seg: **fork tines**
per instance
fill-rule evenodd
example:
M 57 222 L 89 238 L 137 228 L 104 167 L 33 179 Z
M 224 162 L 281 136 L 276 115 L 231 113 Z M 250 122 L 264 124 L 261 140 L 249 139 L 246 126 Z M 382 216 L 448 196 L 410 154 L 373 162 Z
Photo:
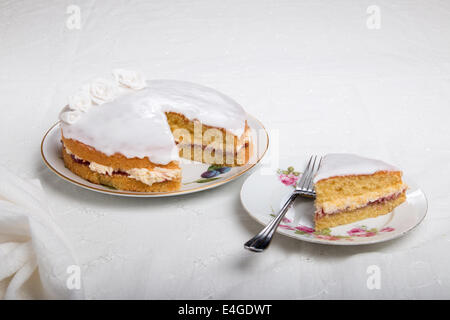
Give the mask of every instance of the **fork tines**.
M 315 196 L 315 193 L 313 179 L 319 168 L 322 160 L 322 157 L 315 155 L 310 158 L 304 173 L 302 175 L 296 186 L 296 192 L 297 192 L 303 195 Z

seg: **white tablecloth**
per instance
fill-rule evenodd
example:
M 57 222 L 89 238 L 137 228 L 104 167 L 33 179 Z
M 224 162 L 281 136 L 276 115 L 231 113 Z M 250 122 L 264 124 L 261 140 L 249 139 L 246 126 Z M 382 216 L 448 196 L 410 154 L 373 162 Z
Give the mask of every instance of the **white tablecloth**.
M 217 298 L 318 298 L 450 298 L 450 254 L 450 178 L 450 1 L 279 1 L 275 0 L 109 1 L 3 1 L 0 6 L 0 163 L 23 177 L 40 179 L 57 222 L 69 239 L 80 262 L 86 298 L 204 299 Z M 174 198 L 139 199 L 108 196 L 81 189 L 60 179 L 45 167 L 40 157 L 40 141 L 46 130 L 54 123 L 69 94 L 92 77 L 104 75 L 120 65 L 140 70 L 150 78 L 167 78 L 191 81 L 213 87 L 233 97 L 274 132 L 279 132 L 280 157 L 305 157 L 311 153 L 354 152 L 396 163 L 427 192 L 429 211 L 425 220 L 415 231 L 401 239 L 377 245 L 354 247 L 336 247 L 309 244 L 278 235 L 265 254 L 253 254 L 243 249 L 243 243 L 260 229 L 240 205 L 239 192 L 245 176 L 217 189 Z M 367 267 L 377 265 L 381 273 L 381 289 L 369 290 Z M 74 18 L 79 8 L 81 21 L 79 30 Z

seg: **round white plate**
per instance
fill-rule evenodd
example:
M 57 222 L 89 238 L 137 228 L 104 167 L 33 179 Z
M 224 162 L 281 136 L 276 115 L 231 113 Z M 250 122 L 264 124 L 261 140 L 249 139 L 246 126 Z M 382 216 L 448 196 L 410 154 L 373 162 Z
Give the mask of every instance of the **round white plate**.
M 427 200 L 422 190 L 405 176 L 404 181 L 410 187 L 407 191 L 407 200 L 390 213 L 375 218 L 371 218 L 317 232 L 314 229 L 314 201 L 309 199 L 299 197 L 288 212 L 277 230 L 278 233 L 301 240 L 310 242 L 337 245 L 352 245 L 371 244 L 390 240 L 402 236 L 417 226 L 425 217 L 427 210 Z M 298 159 L 285 162 L 285 167 L 270 173 L 262 171 L 263 169 L 256 170 L 244 183 L 241 190 L 241 203 L 250 216 L 263 225 L 267 225 L 285 202 L 294 189 L 293 184 L 297 178 L 293 173 L 288 174 L 286 169 L 290 166 L 294 167 L 294 172 L 299 168 L 304 168 L 304 164 L 298 165 Z
M 267 132 L 262 124 L 254 117 L 248 115 L 247 119 L 249 127 L 251 128 L 251 138 L 254 148 L 253 154 L 248 163 L 244 166 L 228 168 L 223 168 L 217 171 L 216 176 L 209 178 L 201 178 L 202 173 L 206 172 L 210 166 L 207 164 L 181 159 L 180 164 L 182 171 L 182 186 L 180 190 L 169 192 L 153 192 L 149 193 L 141 192 L 134 192 L 111 189 L 105 186 L 91 183 L 76 175 L 66 168 L 62 159 L 61 148 L 62 149 L 60 127 L 58 122 L 50 128 L 43 138 L 41 145 L 41 154 L 46 165 L 61 178 L 74 184 L 90 190 L 113 195 L 139 197 L 155 197 L 170 196 L 191 193 L 210 189 L 219 186 L 235 179 L 249 170 L 259 162 L 267 151 L 269 141 Z

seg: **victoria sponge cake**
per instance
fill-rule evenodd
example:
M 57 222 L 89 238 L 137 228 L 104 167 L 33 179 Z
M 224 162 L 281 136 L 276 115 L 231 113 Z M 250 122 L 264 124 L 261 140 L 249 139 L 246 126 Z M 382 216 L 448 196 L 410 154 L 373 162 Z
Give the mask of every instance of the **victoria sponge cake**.
M 319 169 L 314 179 L 316 195 L 315 206 L 315 225 L 316 231 L 386 214 L 390 212 L 406 200 L 406 191 L 407 187 L 402 180 L 402 172 L 397 168 L 382 161 L 365 158 L 352 154 L 328 154 L 323 158 Z
M 69 98 L 69 102 L 60 113 L 60 122 L 63 158 L 66 167 L 79 176 L 93 183 L 100 184 L 116 189 L 143 192 L 163 192 L 179 190 L 181 183 L 182 173 L 179 163 L 181 157 L 200 162 L 226 166 L 240 166 L 248 163 L 252 150 L 249 127 L 244 109 L 234 101 L 213 89 L 192 83 L 172 80 L 156 80 L 146 81 L 141 74 L 133 71 L 120 69 L 114 70 L 111 79 L 96 79 L 84 86 Z

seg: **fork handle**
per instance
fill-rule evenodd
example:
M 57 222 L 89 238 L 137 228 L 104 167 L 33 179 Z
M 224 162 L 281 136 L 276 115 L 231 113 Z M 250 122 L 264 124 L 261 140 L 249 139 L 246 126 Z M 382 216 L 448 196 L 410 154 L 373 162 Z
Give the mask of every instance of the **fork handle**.
M 280 210 L 277 216 L 259 233 L 254 237 L 248 241 L 244 244 L 244 248 L 254 252 L 261 252 L 265 250 L 269 245 L 273 237 L 275 231 L 278 227 L 283 218 L 298 195 L 298 193 L 294 191 L 289 198 Z

